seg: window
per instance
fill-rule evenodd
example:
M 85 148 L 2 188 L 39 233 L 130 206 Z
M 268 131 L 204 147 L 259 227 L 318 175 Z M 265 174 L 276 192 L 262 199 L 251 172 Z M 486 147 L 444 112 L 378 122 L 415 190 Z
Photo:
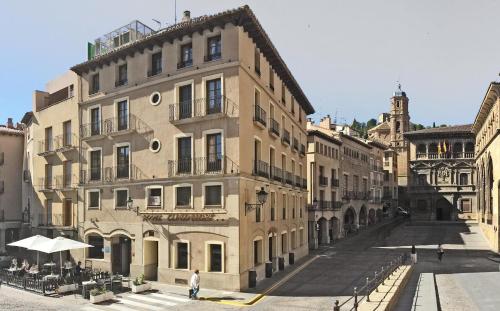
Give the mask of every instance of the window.
M 71 120 L 63 123 L 63 144 L 65 147 L 69 147 L 72 146 L 72 142 L 71 127 Z
M 215 206 L 219 207 L 222 206 L 222 186 L 220 185 L 209 185 L 205 186 L 205 200 L 204 205 L 207 206 Z
M 176 244 L 177 252 L 176 269 L 188 269 L 188 265 L 189 257 L 188 259 L 189 253 L 189 247 L 188 243 L 184 242 L 179 242 Z
M 161 147 L 161 143 L 159 139 L 155 138 L 152 140 L 151 140 L 149 149 L 154 153 L 160 152 L 159 151 Z
M 254 54 L 254 67 L 256 74 L 260 76 L 261 75 L 260 68 L 260 53 L 258 49 L 256 48 L 255 47 Z
M 99 209 L 100 207 L 100 190 L 92 190 L 88 191 L 88 209 Z
M 223 249 L 221 244 L 209 244 L 209 272 L 221 272 L 223 271 L 222 266 L 222 255 L 223 257 L 222 249 Z
M 296 248 L 296 231 L 291 231 L 291 248 L 292 250 Z
M 215 134 L 209 134 L 206 136 L 207 164 L 207 172 L 214 172 L 221 171 L 222 167 L 222 136 L 220 132 Z
M 192 116 L 192 84 L 188 84 L 179 87 L 179 109 L 178 113 L 179 115 L 179 119 L 184 119 L 193 117 Z
M 162 197 L 163 191 L 162 187 L 149 187 L 151 188 L 147 188 L 147 204 L 148 208 L 161 208 L 162 206 Z
M 178 138 L 178 162 L 177 171 L 180 173 L 190 173 L 191 171 L 191 164 L 192 160 L 191 155 L 191 137 L 181 137 L 183 138 Z
M 118 208 L 127 208 L 128 194 L 128 189 L 116 189 L 115 192 L 115 207 Z
M 118 131 L 127 130 L 128 128 L 129 119 L 128 106 L 128 100 L 123 100 L 116 103 L 117 107 L 116 105 L 117 111 L 117 129 Z
M 191 206 L 191 190 L 192 192 L 191 186 L 180 186 L 175 188 L 176 190 L 176 207 L 185 208 L 190 208 Z
M 207 100 L 206 101 L 206 114 L 210 114 L 221 113 L 222 111 L 221 78 L 217 79 L 209 80 L 206 83 Z
M 151 71 L 149 75 L 147 76 L 154 76 L 161 73 L 162 71 L 162 52 L 158 52 L 151 55 Z
M 43 151 L 47 152 L 48 151 L 53 151 L 53 136 L 52 127 L 49 127 L 45 129 L 45 148 Z
M 466 173 L 462 173 L 459 175 L 459 179 L 460 185 L 468 185 L 468 174 Z
M 129 155 L 130 149 L 131 148 L 127 145 L 128 146 L 121 146 L 116 148 L 117 157 L 116 161 L 117 165 L 116 170 L 116 177 L 119 179 L 125 179 L 129 178 L 130 154 Z
M 94 246 L 92 247 L 87 248 L 88 252 L 88 258 L 93 259 L 103 259 L 104 257 L 104 240 L 102 236 L 94 235 L 89 235 L 87 238 L 87 242 L 88 244 Z
M 254 266 L 260 265 L 263 261 L 262 244 L 262 239 L 258 239 L 260 240 L 254 240 L 253 243 L 254 262 Z
M 470 199 L 462 199 L 460 202 L 460 207 L 462 212 L 467 213 L 468 213 L 472 212 L 471 201 Z
M 221 58 L 221 35 L 209 38 L 208 37 L 207 44 L 207 54 L 206 61 L 210 61 L 217 60 Z
M 90 152 L 90 180 L 92 181 L 96 181 L 101 180 L 101 150 L 93 150 L 91 151 Z
M 68 188 L 72 187 L 73 178 L 72 177 L 72 161 L 70 160 L 68 161 L 64 161 L 63 164 L 63 184 L 64 188 Z
M 294 97 L 291 97 L 291 112 L 294 116 L 295 114 L 295 102 Z
M 161 96 L 160 92 L 156 92 L 158 91 L 151 93 L 149 100 L 151 105 L 156 106 L 160 104 L 161 100 Z
M 274 91 L 274 72 L 272 68 L 270 66 L 269 71 L 269 86 L 272 91 Z
M 192 66 L 192 43 L 188 43 L 181 46 L 181 59 L 179 65 L 178 63 L 178 68 L 182 68 Z
M 286 218 L 286 208 L 287 208 L 286 206 L 287 198 L 286 194 L 283 194 L 282 197 L 282 219 L 285 220 Z
M 271 221 L 275 221 L 275 208 L 276 194 L 275 192 L 271 192 L 270 195 L 270 213 L 271 213 L 270 217 Z
M 285 85 L 286 84 L 282 83 L 281 90 L 281 100 L 283 105 L 286 105 L 286 92 Z
M 257 205 L 255 208 L 256 214 L 255 214 L 256 216 L 256 220 L 254 220 L 258 223 L 262 221 L 261 215 L 261 211 L 262 207 L 261 205 Z M 257 190 L 256 195 L 255 202 L 257 202 L 258 192 Z
M 91 75 L 91 82 L 89 90 L 89 95 L 95 94 L 96 93 L 100 91 L 100 86 L 99 73 L 98 73 Z
M 99 107 L 95 107 L 90 110 L 90 114 L 91 124 L 90 123 L 91 129 L 91 136 L 98 135 L 100 135 L 101 124 L 100 119 L 100 109 Z
M 127 84 L 127 65 L 126 63 L 121 65 L 118 68 L 118 72 L 117 81 L 115 82 L 115 86 L 121 86 Z
M 53 183 L 52 179 L 53 179 L 52 169 L 52 165 L 50 164 L 45 164 L 45 178 L 44 189 L 52 189 Z

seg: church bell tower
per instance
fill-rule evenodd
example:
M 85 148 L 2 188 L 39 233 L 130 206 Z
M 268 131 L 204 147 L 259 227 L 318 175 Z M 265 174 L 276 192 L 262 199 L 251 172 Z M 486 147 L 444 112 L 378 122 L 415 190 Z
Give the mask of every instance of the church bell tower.
M 406 187 L 409 174 L 409 145 L 402 135 L 410 130 L 410 118 L 408 108 L 409 100 L 405 93 L 401 88 L 401 84 L 398 83 L 397 89 L 394 93 L 391 99 L 390 124 L 391 130 L 391 148 L 396 151 L 397 155 L 398 175 L 398 186 Z

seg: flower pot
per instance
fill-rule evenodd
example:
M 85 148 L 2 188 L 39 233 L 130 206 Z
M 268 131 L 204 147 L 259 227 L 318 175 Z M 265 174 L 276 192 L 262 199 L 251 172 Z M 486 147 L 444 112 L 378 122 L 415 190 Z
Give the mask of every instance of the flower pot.
M 90 295 L 90 302 L 94 304 L 109 300 L 113 299 L 114 297 L 114 293 L 109 291 L 99 295 L 94 296 Z
M 151 290 L 152 286 L 152 284 L 150 283 L 146 283 L 139 285 L 134 285 L 132 282 L 131 288 L 133 293 L 137 293 L 144 292 L 144 291 Z
M 77 284 L 66 284 L 58 287 L 58 291 L 59 293 L 63 293 L 75 291 L 77 290 L 78 286 Z

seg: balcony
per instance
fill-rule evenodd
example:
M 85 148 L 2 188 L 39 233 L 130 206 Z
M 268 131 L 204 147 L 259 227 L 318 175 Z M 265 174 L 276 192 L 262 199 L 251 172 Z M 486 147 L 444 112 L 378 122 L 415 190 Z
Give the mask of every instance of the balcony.
M 133 164 L 127 164 L 125 165 L 121 165 L 108 167 L 104 167 L 102 172 L 100 168 L 93 168 L 86 170 L 82 170 L 80 176 L 80 183 L 84 184 L 103 183 L 110 183 L 133 180 L 140 180 L 149 179 L 138 167 Z
M 306 145 L 302 144 L 300 146 L 300 154 L 301 156 L 305 156 L 306 152 L 305 150 L 305 146 Z
M 191 67 L 193 64 L 193 60 L 191 59 L 185 59 L 187 60 L 182 60 L 177 63 L 177 69 L 183 69 L 181 68 Z
M 439 153 L 435 152 L 432 152 L 428 153 L 417 153 L 416 155 L 416 159 L 419 160 L 426 160 L 445 159 L 474 159 L 474 152 L 452 152 L 454 153 L 447 152 Z
M 217 52 L 217 53 L 208 54 L 204 56 L 204 61 L 207 62 L 213 61 L 221 59 L 221 52 Z
M 268 178 L 270 177 L 269 172 L 269 168 L 270 168 L 268 163 L 261 160 L 254 160 L 253 175 L 259 176 L 263 177 Z
M 290 134 L 287 130 L 283 128 L 282 133 L 282 140 L 281 138 L 282 143 L 286 145 L 290 145 Z
M 296 175 L 295 176 L 295 180 L 294 178 L 295 184 L 295 186 L 300 188 L 301 186 L 302 188 L 302 178 L 300 176 Z
M 291 172 L 286 171 L 285 174 L 285 180 L 286 184 L 292 185 L 293 187 L 293 176 Z
M 64 174 L 66 175 L 60 175 L 55 177 L 55 184 L 54 189 L 64 191 L 69 191 L 74 190 L 76 189 L 78 184 L 78 180 L 77 176 L 69 174 Z
M 307 180 L 308 179 L 304 178 L 302 180 L 302 187 L 303 189 L 307 189 Z
M 346 200 L 368 200 L 370 195 L 369 192 L 350 191 L 345 191 L 344 189 L 343 195 L 343 199 Z
M 169 105 L 169 119 L 173 124 L 177 124 L 213 118 L 227 117 L 231 117 L 236 115 L 239 106 L 223 95 L 219 95 L 219 96 L 186 101 Z
M 342 202 L 338 201 L 317 201 L 317 204 L 313 205 L 308 205 L 308 209 L 311 211 L 336 211 L 341 210 L 342 204 Z
M 217 156 L 201 157 L 193 158 L 189 158 L 178 160 L 168 160 L 168 177 L 196 176 L 203 175 L 239 174 L 239 167 L 229 157 L 222 155 Z
M 162 73 L 162 67 L 157 67 L 159 68 L 153 68 L 155 69 L 148 70 L 147 75 L 147 77 L 152 77 L 158 75 Z
M 39 214 L 38 215 L 38 225 L 41 227 L 72 227 L 73 225 L 72 213 L 63 214 L 59 213 L 41 213 Z
M 271 178 L 279 182 L 283 182 L 283 171 L 282 169 L 275 166 L 271 166 Z
M 293 143 L 292 146 L 294 151 L 298 152 L 299 148 L 299 144 L 298 139 L 294 137 L 293 139 Z
M 259 105 L 255 105 L 254 108 L 254 117 L 253 119 L 255 124 L 264 128 L 267 126 L 267 122 L 266 119 L 267 119 L 266 115 L 267 115 L 265 110 L 260 107 Z
M 128 84 L 128 79 L 120 79 L 116 81 L 115 82 L 115 87 L 118 87 L 123 86 Z
M 269 133 L 274 136 L 277 137 L 281 136 L 280 135 L 280 125 L 277 121 L 272 118 L 269 118 L 270 122 Z
M 38 179 L 38 187 L 37 187 L 40 192 L 53 192 L 55 189 L 55 182 L 54 178 L 50 177 L 43 177 Z
M 66 152 L 76 150 L 78 146 L 78 136 L 72 133 L 60 135 L 51 139 L 38 141 L 37 152 L 38 156 L 46 156 L 54 154 L 58 152 Z
M 131 113 L 127 115 L 113 118 L 106 119 L 103 121 L 99 121 L 81 125 L 80 128 L 80 135 L 83 140 L 95 140 L 104 138 L 106 136 L 116 136 L 133 133 L 134 132 L 146 132 L 151 130 L 144 122 Z
M 327 186 L 328 184 L 328 177 L 324 176 L 321 176 L 320 174 L 319 179 L 319 185 L 322 186 Z
M 339 179 L 333 178 L 331 178 L 331 187 L 339 187 Z

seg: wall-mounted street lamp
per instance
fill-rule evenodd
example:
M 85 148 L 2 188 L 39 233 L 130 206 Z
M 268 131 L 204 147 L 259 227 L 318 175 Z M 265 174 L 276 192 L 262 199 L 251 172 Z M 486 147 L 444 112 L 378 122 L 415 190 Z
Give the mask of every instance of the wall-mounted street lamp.
M 138 216 L 139 214 L 139 208 L 138 206 L 134 207 L 133 206 L 133 200 L 129 195 L 127 202 L 127 206 L 128 210 L 133 211 L 135 211 Z
M 261 187 L 261 189 L 258 193 L 257 191 L 257 199 L 259 203 L 245 203 L 245 213 L 255 208 L 263 206 L 267 200 L 268 193 L 264 190 L 264 187 Z

